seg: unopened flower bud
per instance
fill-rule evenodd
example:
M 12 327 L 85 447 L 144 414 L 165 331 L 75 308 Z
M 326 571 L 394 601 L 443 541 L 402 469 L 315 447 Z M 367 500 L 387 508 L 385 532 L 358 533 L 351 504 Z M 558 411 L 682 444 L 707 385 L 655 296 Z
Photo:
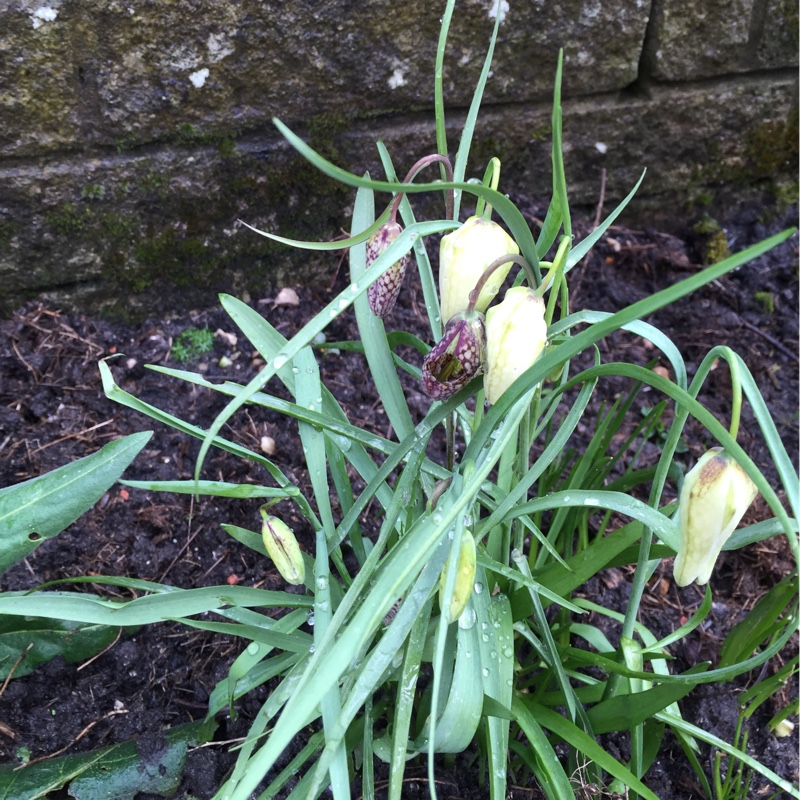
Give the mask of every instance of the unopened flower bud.
M 542 352 L 547 342 L 547 330 L 544 301 L 528 287 L 520 286 L 509 289 L 501 303 L 489 309 L 486 318 L 487 345 L 486 352 L 486 370 L 484 382 L 487 403 L 495 404 L 516 379 L 534 364 Z
M 509 254 L 518 255 L 520 250 L 516 243 L 497 223 L 473 215 L 458 229 L 444 236 L 441 241 L 439 277 L 442 319 L 446 320 L 468 308 L 470 294 L 489 265 L 502 256 Z M 484 312 L 498 292 L 512 265 L 510 261 L 494 271 L 481 289 L 475 308 L 480 312 Z
M 485 326 L 483 313 L 465 311 L 456 315 L 448 321 L 441 340 L 431 349 L 424 359 L 422 367 L 422 379 L 423 387 L 427 394 L 436 400 L 443 400 L 452 396 L 482 370 L 485 345 Z
M 674 579 L 679 586 L 685 586 L 695 580 L 700 586 L 707 583 L 721 549 L 736 528 L 758 493 L 756 486 L 740 465 L 721 448 L 711 448 L 685 476 L 679 499 L 680 548 L 674 563 Z
M 448 624 L 458 620 L 466 606 L 474 586 L 476 570 L 476 547 L 473 535 L 468 530 L 462 533 L 455 584 L 449 608 L 446 614 Z M 447 571 L 446 565 L 440 577 L 439 594 L 440 611 L 442 609 Z
M 305 566 L 302 554 L 293 531 L 282 520 L 268 514 L 264 506 L 260 510 L 263 521 L 262 528 L 262 537 L 266 550 L 282 577 L 289 583 L 293 585 L 303 584 L 305 577 Z
M 400 291 L 406 270 L 410 260 L 410 253 L 407 253 L 387 269 L 367 290 L 368 301 L 371 309 L 376 316 L 383 318 L 391 311 L 395 304 Z M 367 269 L 394 242 L 403 230 L 401 225 L 393 221 L 385 223 L 367 242 L 366 249 L 366 259 Z

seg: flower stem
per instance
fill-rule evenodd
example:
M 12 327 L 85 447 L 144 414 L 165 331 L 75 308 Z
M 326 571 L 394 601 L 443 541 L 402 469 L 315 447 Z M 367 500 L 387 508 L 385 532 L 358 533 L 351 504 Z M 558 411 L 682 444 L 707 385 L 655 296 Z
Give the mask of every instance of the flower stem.
M 494 271 L 510 261 L 523 267 L 527 278 L 528 283 L 531 287 L 535 287 L 535 276 L 532 268 L 528 261 L 521 256 L 516 254 L 506 254 L 492 262 L 482 274 L 475 287 L 469 295 L 469 303 L 467 311 L 474 311 L 479 295 L 485 284 Z
M 415 163 L 409 171 L 403 183 L 407 184 L 411 182 L 418 172 L 433 163 L 440 163 L 443 167 L 447 181 L 453 182 L 453 171 L 451 162 L 448 157 L 438 154 L 432 154 L 422 158 Z M 396 216 L 401 202 L 405 192 L 398 192 L 393 201 L 390 210 L 390 223 L 396 222 Z M 454 213 L 454 191 L 450 189 L 446 191 L 446 215 L 447 219 L 452 218 Z

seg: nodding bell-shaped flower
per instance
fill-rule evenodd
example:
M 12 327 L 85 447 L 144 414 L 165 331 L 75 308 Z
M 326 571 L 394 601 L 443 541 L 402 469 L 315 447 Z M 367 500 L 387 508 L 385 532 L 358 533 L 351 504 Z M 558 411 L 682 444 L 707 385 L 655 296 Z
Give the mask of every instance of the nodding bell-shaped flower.
M 456 315 L 448 321 L 441 340 L 431 349 L 424 359 L 422 367 L 422 381 L 425 392 L 431 397 L 437 400 L 445 400 L 457 392 L 482 370 L 486 338 L 484 315 L 475 311 L 464 311 Z
M 738 463 L 721 448 L 712 448 L 701 457 L 698 462 L 685 476 L 679 499 L 680 548 L 674 563 L 674 579 L 679 586 L 685 586 L 695 580 L 700 586 L 707 583 L 721 549 L 736 528 L 758 493 L 756 486 Z
M 282 577 L 289 583 L 293 585 L 303 584 L 305 577 L 305 566 L 302 554 L 293 531 L 282 520 L 268 514 L 264 506 L 260 510 L 262 518 L 262 537 L 266 550 Z
M 376 316 L 383 318 L 392 310 L 398 297 L 411 254 L 407 253 L 384 272 L 381 277 L 368 287 L 367 292 L 368 301 L 371 309 Z M 367 268 L 394 242 L 403 230 L 401 225 L 393 221 L 385 223 L 367 242 L 366 249 L 366 260 Z
M 462 535 L 457 567 L 457 571 L 454 588 L 449 607 L 446 611 L 442 607 L 444 600 L 444 595 L 447 571 L 447 565 L 443 570 L 440 577 L 439 592 L 439 602 L 440 608 L 445 614 L 448 624 L 458 620 L 466 606 L 474 586 L 476 571 L 476 545 L 473 535 L 468 531 L 464 531 Z
M 518 255 L 520 251 L 516 243 L 497 223 L 473 215 L 460 228 L 444 236 L 441 241 L 439 279 L 442 319 L 447 320 L 468 307 L 470 294 L 489 265 L 500 257 L 509 254 Z M 480 312 L 484 312 L 498 292 L 512 266 L 510 262 L 495 270 L 484 284 L 475 307 Z
M 520 286 L 509 289 L 501 303 L 489 309 L 486 316 L 487 345 L 484 384 L 486 401 L 490 404 L 495 404 L 516 379 L 537 360 L 547 343 L 547 325 L 545 319 L 545 305 L 543 299 L 539 297 L 528 287 Z

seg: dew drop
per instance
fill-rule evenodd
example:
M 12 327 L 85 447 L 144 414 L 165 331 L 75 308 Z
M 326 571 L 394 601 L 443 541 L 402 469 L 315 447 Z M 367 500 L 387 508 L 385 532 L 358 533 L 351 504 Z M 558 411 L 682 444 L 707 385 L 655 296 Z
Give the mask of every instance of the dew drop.
M 328 588 L 329 582 L 327 577 L 321 577 L 317 579 L 316 584 L 318 590 L 324 590 Z
M 484 678 L 488 678 L 490 674 L 490 670 L 486 667 L 485 666 L 482 670 L 482 674 Z
M 274 368 L 279 369 L 285 365 L 288 360 L 288 358 L 284 353 L 280 353 L 274 357 Z
M 473 587 L 476 594 L 481 594 L 484 588 L 482 583 L 480 582 L 476 582 Z
M 466 608 L 459 618 L 458 621 L 459 628 L 466 630 L 470 629 L 475 625 L 476 619 L 476 613 L 474 609 L 470 608 Z
M 247 648 L 247 652 L 251 655 L 257 655 L 260 648 L 259 644 L 255 642 L 251 642 Z

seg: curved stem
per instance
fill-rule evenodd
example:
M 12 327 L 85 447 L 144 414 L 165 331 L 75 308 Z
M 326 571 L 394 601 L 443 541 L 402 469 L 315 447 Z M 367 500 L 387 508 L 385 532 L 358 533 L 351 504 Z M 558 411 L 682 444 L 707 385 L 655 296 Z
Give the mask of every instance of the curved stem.
M 492 262 L 483 273 L 481 277 L 469 296 L 469 303 L 467 311 L 473 312 L 481 291 L 492 273 L 505 264 L 509 262 L 515 263 L 523 267 L 529 284 L 531 287 L 535 286 L 535 277 L 531 266 L 528 261 L 521 256 L 516 254 L 506 254 Z
M 453 172 L 452 165 L 448 157 L 438 154 L 431 154 L 420 159 L 412 166 L 403 182 L 405 184 L 411 183 L 413 179 L 419 171 L 433 163 L 439 163 L 442 165 L 447 181 L 453 183 Z M 404 192 L 398 192 L 391 205 L 389 221 L 392 223 L 396 222 L 396 217 L 400 203 L 404 196 Z M 450 189 L 446 191 L 446 215 L 447 219 L 452 218 L 454 211 L 454 190 Z
M 731 420 L 729 430 L 731 436 L 734 440 L 737 439 L 741 413 L 742 401 L 742 391 L 741 378 L 739 366 L 739 362 L 736 358 L 726 359 L 729 368 L 732 386 L 731 387 L 732 397 Z

